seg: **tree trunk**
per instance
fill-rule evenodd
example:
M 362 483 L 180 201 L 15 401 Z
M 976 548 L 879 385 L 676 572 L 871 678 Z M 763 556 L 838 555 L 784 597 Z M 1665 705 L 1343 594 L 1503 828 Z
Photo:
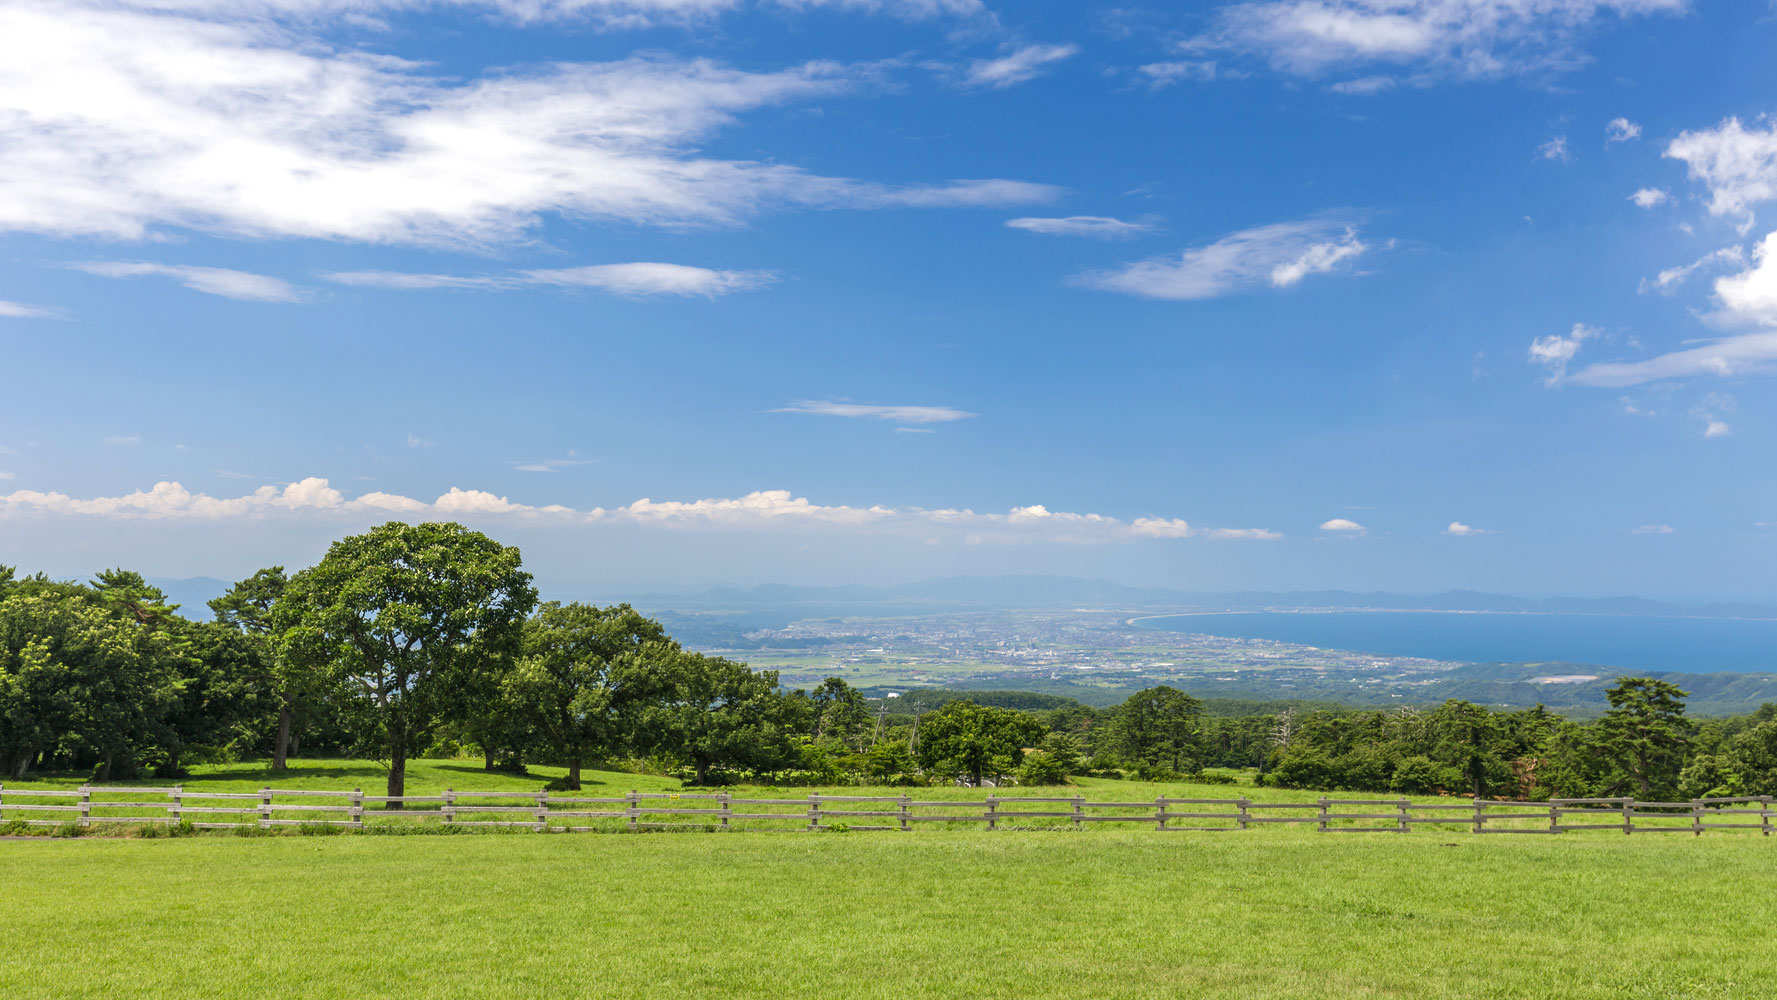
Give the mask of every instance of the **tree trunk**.
M 495 750 L 490 746 L 484 746 L 484 771 L 493 771 L 495 767 Z
M 388 810 L 401 810 L 404 806 L 400 798 L 404 792 L 407 749 L 403 741 L 396 740 L 390 748 L 390 768 L 386 794 L 392 799 L 384 807 Z
M 102 783 L 109 782 L 112 770 L 112 757 L 108 754 L 101 765 L 98 773 L 97 780 Z
M 285 696 L 281 701 L 274 746 L 274 755 L 272 770 L 279 772 L 286 771 L 291 738 L 291 731 L 293 715 L 290 697 Z
M 581 790 L 581 776 L 582 762 L 580 757 L 571 758 L 567 780 L 567 787 L 571 790 Z
M 709 764 L 706 760 L 699 758 L 695 760 L 696 778 L 696 783 L 701 786 L 706 784 Z
M 300 731 L 292 733 L 290 741 L 290 748 L 289 755 L 292 757 L 300 757 Z

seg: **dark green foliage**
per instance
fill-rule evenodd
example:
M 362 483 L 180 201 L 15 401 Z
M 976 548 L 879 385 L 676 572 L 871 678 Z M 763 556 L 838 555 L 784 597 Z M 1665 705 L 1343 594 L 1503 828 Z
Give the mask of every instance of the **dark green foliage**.
M 995 778 L 1012 773 L 1021 761 L 1022 750 L 1043 739 L 1043 726 L 1036 718 L 1024 712 L 961 701 L 951 703 L 921 718 L 917 754 L 919 762 L 925 770 L 963 779 L 974 785 L 980 785 L 989 777 Z

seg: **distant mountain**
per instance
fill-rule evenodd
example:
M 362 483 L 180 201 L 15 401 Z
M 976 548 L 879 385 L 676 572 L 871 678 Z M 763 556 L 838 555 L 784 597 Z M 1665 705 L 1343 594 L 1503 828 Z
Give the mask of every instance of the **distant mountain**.
M 1720 602 L 1689 605 L 1631 597 L 1579 598 L 1526 598 L 1460 589 L 1428 595 L 1369 592 L 1329 591 L 1202 593 L 1155 587 L 1133 587 L 1104 580 L 1038 575 L 986 577 L 948 577 L 890 586 L 851 585 L 830 587 L 771 584 L 750 588 L 722 587 L 691 594 L 647 594 L 630 600 L 639 606 L 659 609 L 760 611 L 794 609 L 807 616 L 912 614 L 943 607 L 1004 610 L 1076 607 L 1183 610 L 1403 610 L 1690 616 L 1746 618 L 1777 618 L 1777 607 L 1745 603 Z

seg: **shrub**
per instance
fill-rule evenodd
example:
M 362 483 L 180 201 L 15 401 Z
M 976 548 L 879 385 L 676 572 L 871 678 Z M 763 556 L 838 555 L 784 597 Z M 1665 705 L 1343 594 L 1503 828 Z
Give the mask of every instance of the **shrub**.
M 1022 765 L 1018 768 L 1016 776 L 1020 784 L 1029 785 L 1066 785 L 1068 776 L 1062 764 L 1057 758 L 1042 750 L 1038 750 L 1025 754 Z
M 1193 783 L 1211 785 L 1233 785 L 1238 784 L 1238 779 L 1233 776 L 1221 771 L 1203 771 L 1186 776 L 1188 780 Z

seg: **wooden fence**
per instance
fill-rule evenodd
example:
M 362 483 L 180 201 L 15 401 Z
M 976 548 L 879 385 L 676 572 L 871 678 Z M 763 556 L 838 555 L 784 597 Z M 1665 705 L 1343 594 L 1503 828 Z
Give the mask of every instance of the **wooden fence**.
M 1624 833 L 1753 829 L 1770 837 L 1777 815 L 1772 796 L 1694 799 L 1687 802 L 1643 802 L 1628 798 L 1558 799 L 1545 803 L 1491 800 L 1420 802 L 1403 798 L 1323 799 L 1313 802 L 1258 802 L 1245 798 L 1157 798 L 1151 801 L 1093 801 L 1085 797 L 995 796 L 971 800 L 917 799 L 910 796 L 811 795 L 797 798 L 736 798 L 730 793 L 640 793 L 608 798 L 540 792 L 445 791 L 436 795 L 376 796 L 350 791 L 260 789 L 255 792 L 208 792 L 179 786 L 158 788 L 87 786 L 71 789 L 7 789 L 0 784 L 0 824 L 16 819 L 31 825 L 181 823 L 212 829 L 317 825 L 363 829 L 367 820 L 566 832 L 692 828 L 712 830 L 912 830 L 917 823 L 983 824 L 985 828 L 1082 827 L 1090 823 L 1151 824 L 1157 832 L 1243 831 L 1262 824 L 1310 824 L 1319 832 L 1405 832 L 1424 824 L 1479 833 L 1554 834 L 1587 830 L 1619 830 Z

